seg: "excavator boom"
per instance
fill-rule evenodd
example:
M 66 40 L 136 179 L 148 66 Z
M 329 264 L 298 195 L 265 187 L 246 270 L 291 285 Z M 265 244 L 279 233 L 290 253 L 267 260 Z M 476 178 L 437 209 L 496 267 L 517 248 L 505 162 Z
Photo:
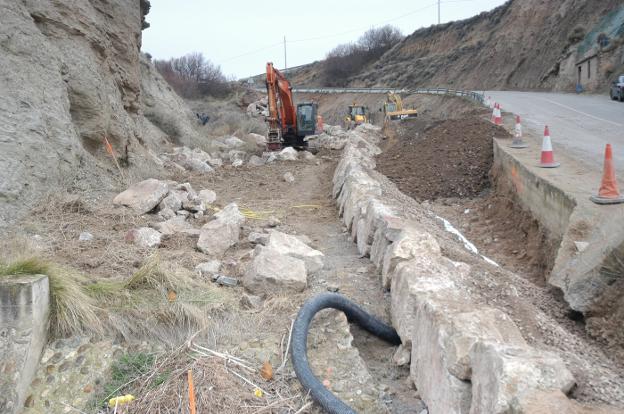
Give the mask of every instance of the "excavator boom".
M 266 67 L 266 74 L 267 78 L 266 82 L 268 97 L 268 107 L 269 115 L 267 119 L 269 126 L 269 134 L 267 142 L 269 149 L 278 149 L 284 136 L 291 134 L 295 135 L 297 126 L 296 112 L 293 101 L 291 87 L 289 82 L 281 72 L 275 68 L 270 61 Z

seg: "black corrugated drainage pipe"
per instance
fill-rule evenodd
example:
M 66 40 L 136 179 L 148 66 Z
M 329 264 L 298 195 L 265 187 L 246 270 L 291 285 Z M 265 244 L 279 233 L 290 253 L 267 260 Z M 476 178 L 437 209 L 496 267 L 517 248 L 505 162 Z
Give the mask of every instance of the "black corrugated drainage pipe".
M 307 356 L 307 340 L 310 323 L 315 315 L 321 310 L 328 308 L 336 309 L 345 313 L 349 322 L 357 324 L 370 333 L 393 345 L 398 345 L 402 343 L 395 329 L 381 321 L 342 295 L 331 293 L 322 293 L 308 300 L 301 308 L 293 325 L 291 355 L 295 372 L 300 382 L 310 393 L 313 399 L 330 414 L 357 414 L 354 410 L 325 388 L 310 368 Z

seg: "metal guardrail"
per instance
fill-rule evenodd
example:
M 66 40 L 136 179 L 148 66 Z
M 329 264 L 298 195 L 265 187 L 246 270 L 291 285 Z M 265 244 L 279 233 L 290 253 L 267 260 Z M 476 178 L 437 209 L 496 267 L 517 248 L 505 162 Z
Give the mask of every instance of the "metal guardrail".
M 399 94 L 422 94 L 445 95 L 465 97 L 479 103 L 483 104 L 485 100 L 484 94 L 479 92 L 445 88 L 421 88 L 411 89 L 403 88 L 399 89 L 395 88 L 337 88 L 333 87 L 305 88 L 294 87 L 291 92 L 300 93 L 312 93 L 327 94 L 352 93 L 386 94 L 391 92 Z M 265 88 L 255 87 L 254 90 L 262 92 L 266 90 Z

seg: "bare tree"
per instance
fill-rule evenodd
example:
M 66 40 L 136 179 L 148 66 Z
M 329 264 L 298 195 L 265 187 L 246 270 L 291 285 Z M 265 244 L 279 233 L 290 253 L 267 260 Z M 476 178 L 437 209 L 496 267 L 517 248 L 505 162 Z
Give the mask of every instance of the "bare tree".
M 332 50 L 327 54 L 323 69 L 325 79 L 325 83 L 329 86 L 346 86 L 350 77 L 359 71 L 363 66 L 380 57 L 384 53 L 396 44 L 401 41 L 403 37 L 400 31 L 395 27 L 388 25 L 379 28 L 371 28 L 360 37 L 356 43 L 341 44 Z
M 164 60 L 155 61 L 155 67 L 174 89 L 180 95 L 187 98 L 194 98 L 207 95 L 218 96 L 226 96 L 230 91 L 230 83 L 219 67 L 208 60 L 201 53 L 195 52 L 180 57 Z

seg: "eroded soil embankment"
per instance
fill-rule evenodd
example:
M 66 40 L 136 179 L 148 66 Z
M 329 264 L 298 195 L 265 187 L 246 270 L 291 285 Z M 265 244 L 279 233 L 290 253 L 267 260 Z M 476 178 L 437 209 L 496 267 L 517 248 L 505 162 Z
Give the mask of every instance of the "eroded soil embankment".
M 417 200 L 426 203 L 438 215 L 447 219 L 478 247 L 481 253 L 508 269 L 521 275 L 541 286 L 545 285 L 546 276 L 551 268 L 558 243 L 549 236 L 534 218 L 515 203 L 512 192 L 502 188 L 493 189 L 490 173 L 493 161 L 492 136 L 510 137 L 505 130 L 485 121 L 478 113 L 465 115 L 460 118 L 441 121 L 429 116 L 413 121 L 390 125 L 386 130 L 388 137 L 384 145 L 384 151 L 378 158 L 378 170 L 395 182 L 400 190 Z

